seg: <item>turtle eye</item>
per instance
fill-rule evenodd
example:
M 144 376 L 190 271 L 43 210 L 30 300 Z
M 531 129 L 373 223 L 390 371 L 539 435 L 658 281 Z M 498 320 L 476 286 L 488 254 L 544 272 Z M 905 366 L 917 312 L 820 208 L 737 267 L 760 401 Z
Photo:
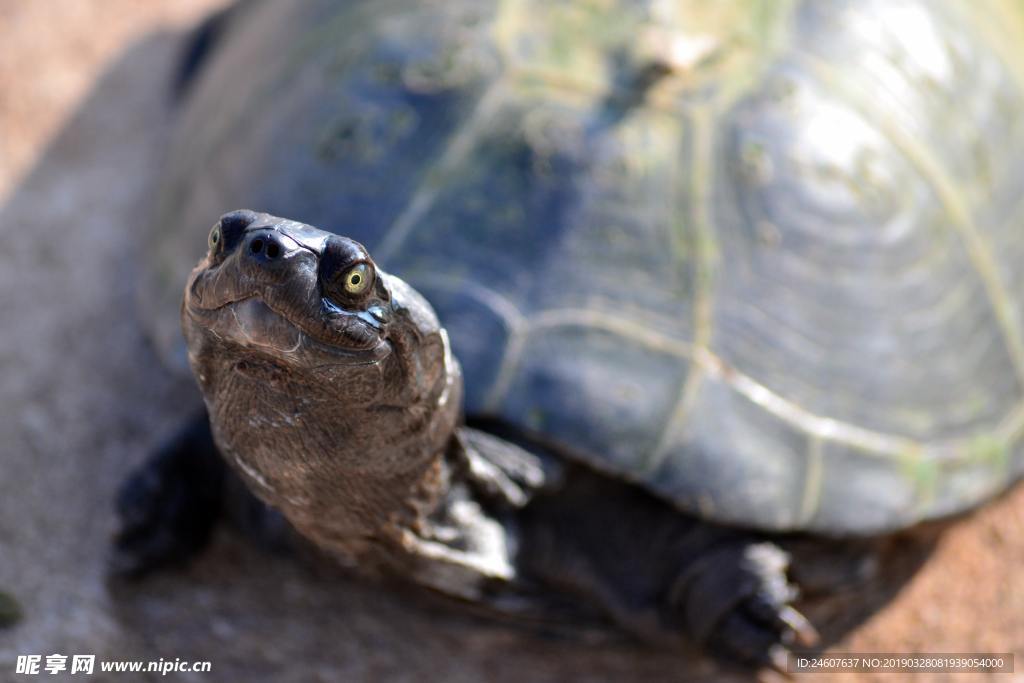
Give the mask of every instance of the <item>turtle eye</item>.
M 349 304 L 358 305 L 375 290 L 376 276 L 375 266 L 361 245 L 347 238 L 331 235 L 328 239 L 320 258 L 319 275 L 323 294 L 338 304 Z
M 221 229 L 219 223 L 212 228 L 212 229 L 208 237 L 208 246 L 211 254 L 215 253 L 218 249 L 221 243 L 222 239 Z
M 346 292 L 353 295 L 357 295 L 361 294 L 367 290 L 372 282 L 373 278 L 373 273 L 371 267 L 366 263 L 360 263 L 344 272 L 342 279 L 343 286 Z

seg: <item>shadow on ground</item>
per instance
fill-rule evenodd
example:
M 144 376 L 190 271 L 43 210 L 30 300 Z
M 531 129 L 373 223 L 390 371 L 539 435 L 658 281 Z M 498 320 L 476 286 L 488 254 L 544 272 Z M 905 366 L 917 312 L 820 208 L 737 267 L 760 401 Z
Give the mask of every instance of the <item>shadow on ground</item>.
M 165 371 L 147 342 L 137 304 L 147 298 L 135 287 L 146 247 L 140 240 L 170 118 L 166 88 L 179 36 L 155 35 L 130 48 L 112 65 L 0 212 L 0 319 L 4 320 L 0 349 L 0 586 L 17 596 L 26 616 L 16 627 L 0 632 L 0 680 L 12 679 L 16 654 L 96 654 L 98 659 L 211 660 L 213 674 L 177 674 L 175 680 L 318 681 L 356 680 L 535 681 L 598 680 L 724 680 L 724 671 L 687 653 L 655 652 L 614 638 L 597 645 L 537 635 L 452 612 L 409 593 L 368 585 L 300 560 L 263 553 L 222 530 L 208 553 L 193 566 L 131 586 L 112 588 L 105 582 L 104 561 L 113 522 L 111 503 L 119 479 L 174 427 L 182 406 L 195 400 L 190 383 Z M 930 544 L 924 541 L 902 555 L 890 583 L 848 598 L 849 611 L 826 635 L 833 639 L 887 601 L 927 555 Z

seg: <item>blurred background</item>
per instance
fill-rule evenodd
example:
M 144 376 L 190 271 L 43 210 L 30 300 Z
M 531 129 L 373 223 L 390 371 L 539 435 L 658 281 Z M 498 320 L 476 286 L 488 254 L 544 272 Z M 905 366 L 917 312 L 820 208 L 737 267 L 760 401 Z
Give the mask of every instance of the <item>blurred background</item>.
M 220 532 L 211 551 L 191 567 L 127 588 L 107 585 L 103 562 L 113 524 L 111 501 L 120 477 L 177 424 L 177 406 L 194 390 L 163 370 L 144 333 L 136 307 L 141 225 L 151 217 L 151 202 L 173 113 L 168 105 L 170 79 L 183 36 L 201 18 L 224 3 L 217 0 L 0 0 L 0 301 L 0 590 L 16 597 L 24 616 L 16 626 L 0 631 L 0 681 L 12 680 L 17 654 L 93 654 L 106 659 L 185 659 L 213 661 L 213 673 L 172 675 L 165 680 L 331 681 L 340 680 L 610 680 L 723 679 L 718 666 L 687 653 L 650 652 L 619 641 L 599 647 L 539 638 L 423 603 L 418 597 L 365 584 L 291 558 L 280 558 L 251 547 L 229 531 Z M 1019 487 L 949 529 L 919 573 L 869 619 L 833 646 L 834 651 L 889 652 L 1015 652 L 1024 668 L 1024 491 Z

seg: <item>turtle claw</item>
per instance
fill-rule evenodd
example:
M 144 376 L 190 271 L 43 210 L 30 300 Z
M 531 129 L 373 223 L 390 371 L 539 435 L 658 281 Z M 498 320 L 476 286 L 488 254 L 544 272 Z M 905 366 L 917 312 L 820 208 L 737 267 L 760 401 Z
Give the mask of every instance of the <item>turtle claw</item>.
M 556 464 L 515 444 L 482 431 L 470 428 L 462 428 L 458 435 L 459 453 L 468 479 L 484 498 L 508 508 L 517 509 L 524 507 L 538 491 L 554 484 L 560 474 Z
M 804 615 L 791 606 L 786 605 L 779 613 L 779 618 L 789 632 L 794 634 L 796 643 L 803 647 L 811 648 L 817 645 L 820 641 L 820 636 L 818 632 Z
M 707 646 L 712 653 L 727 660 L 761 668 L 767 668 L 786 674 L 791 652 L 789 647 L 800 638 L 796 632 L 786 627 L 767 624 L 740 611 L 730 614 L 708 642 Z
M 686 628 L 696 640 L 713 653 L 727 660 L 786 673 L 790 646 L 796 644 L 810 646 L 817 641 L 817 633 L 808 620 L 790 604 L 798 592 L 786 579 L 789 557 L 777 546 L 764 542 L 739 542 L 720 547 L 699 558 L 683 572 L 670 592 L 670 600 L 683 615 Z
M 790 652 L 786 647 L 779 645 L 773 645 L 768 650 L 766 659 L 768 664 L 772 670 L 785 674 L 788 667 Z

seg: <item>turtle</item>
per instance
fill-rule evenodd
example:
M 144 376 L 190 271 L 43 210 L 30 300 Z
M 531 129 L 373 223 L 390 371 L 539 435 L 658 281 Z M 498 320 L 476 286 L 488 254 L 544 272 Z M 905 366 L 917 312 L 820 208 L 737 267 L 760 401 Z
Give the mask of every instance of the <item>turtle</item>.
M 1024 471 L 1024 252 L 1020 199 L 1024 192 L 1024 74 L 1018 54 L 1024 19 L 1013 7 L 914 1 L 668 2 L 638 0 L 389 2 L 302 1 L 237 5 L 197 42 L 180 83 L 181 111 L 154 217 L 144 227 L 148 280 L 143 299 L 155 342 L 172 367 L 191 366 L 206 406 L 127 479 L 119 496 L 114 568 L 137 574 L 197 554 L 237 479 L 303 538 L 368 575 L 400 576 L 435 591 L 506 613 L 533 613 L 565 598 L 652 642 L 694 642 L 733 661 L 779 666 L 781 652 L 814 639 L 814 628 L 794 605 L 799 561 L 781 548 L 791 535 L 871 549 L 873 540 L 972 509 L 1010 487 Z

